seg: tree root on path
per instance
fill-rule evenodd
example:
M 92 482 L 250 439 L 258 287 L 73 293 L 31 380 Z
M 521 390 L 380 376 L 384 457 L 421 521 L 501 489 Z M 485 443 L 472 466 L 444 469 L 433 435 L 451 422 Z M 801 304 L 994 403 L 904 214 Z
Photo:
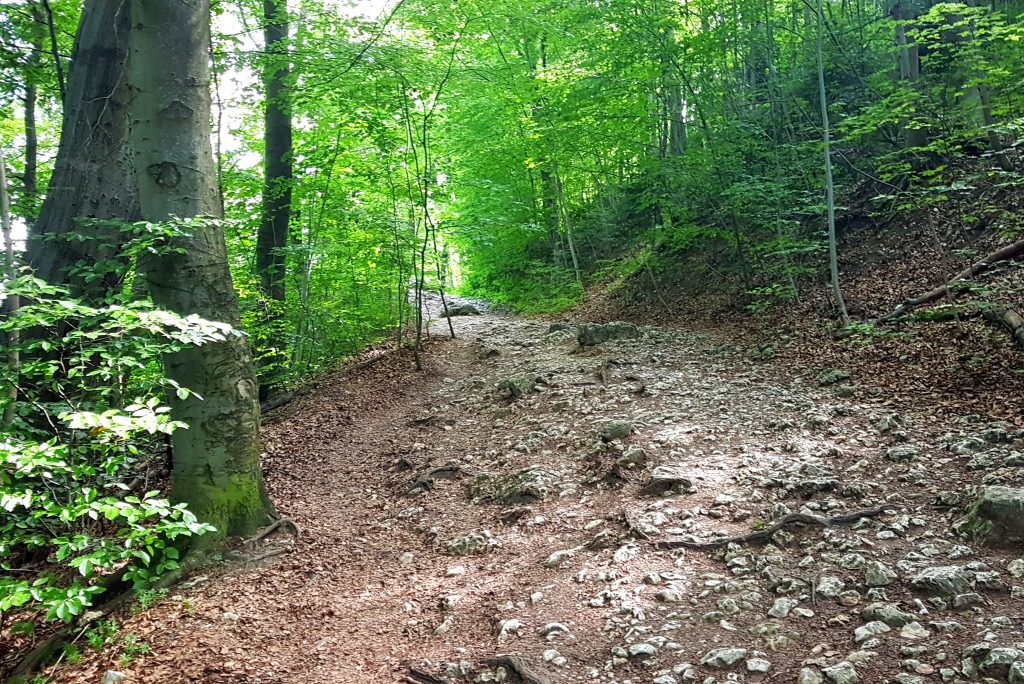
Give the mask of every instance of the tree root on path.
M 701 549 L 722 547 L 732 543 L 740 544 L 759 541 L 766 541 L 776 532 L 791 524 L 798 523 L 827 527 L 856 522 L 862 518 L 876 517 L 886 512 L 895 510 L 895 505 L 887 504 L 878 507 L 830 517 L 825 517 L 801 513 L 788 514 L 769 527 L 748 534 L 732 537 L 712 540 L 705 542 L 697 542 L 685 540 L 667 540 L 655 542 L 655 547 L 661 549 L 674 549 L 683 547 Z
M 486 660 L 487 665 L 496 667 L 500 666 L 511 670 L 518 675 L 521 680 L 524 684 L 551 684 L 551 679 L 545 674 L 527 663 L 525 659 L 519 656 L 511 654 L 500 654 Z
M 301 533 L 301 529 L 294 520 L 283 516 L 275 521 L 265 529 L 255 536 L 243 542 L 241 547 L 245 549 L 253 549 L 258 543 L 272 534 L 276 531 L 285 527 L 290 527 L 294 537 L 299 537 Z

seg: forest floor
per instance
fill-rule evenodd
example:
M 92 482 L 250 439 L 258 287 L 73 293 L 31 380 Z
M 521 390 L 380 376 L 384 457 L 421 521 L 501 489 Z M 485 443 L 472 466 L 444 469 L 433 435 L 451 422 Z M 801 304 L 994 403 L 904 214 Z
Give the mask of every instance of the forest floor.
M 966 543 L 950 531 L 976 483 L 1022 484 L 1024 432 L 981 415 L 958 415 L 919 396 L 913 403 L 892 397 L 878 377 L 846 369 L 751 360 L 724 338 L 687 330 L 641 327 L 641 336 L 580 348 L 574 328 L 549 333 L 549 323 L 485 311 L 484 315 L 454 318 L 457 340 L 445 340 L 446 324 L 435 319 L 420 373 L 406 356 L 390 355 L 349 375 L 324 379 L 318 388 L 271 414 L 264 430 L 268 487 L 279 509 L 302 529 L 296 540 L 284 532 L 264 541 L 253 556 L 282 552 L 252 563 L 227 559 L 186 579 L 149 607 L 119 614 L 119 634 L 101 651 L 83 646 L 80 662 L 50 670 L 50 681 L 96 684 L 106 670 L 122 670 L 130 683 L 458 682 L 462 681 L 652 683 L 748 681 L 866 683 L 974 680 L 977 665 L 990 677 L 1006 679 L 1024 620 L 1024 573 L 1019 554 Z M 659 548 L 659 542 L 747 534 L 793 512 L 829 517 L 867 512 L 835 526 L 789 525 L 768 539 L 728 548 Z M 502 665 L 487 664 L 498 654 L 515 654 Z

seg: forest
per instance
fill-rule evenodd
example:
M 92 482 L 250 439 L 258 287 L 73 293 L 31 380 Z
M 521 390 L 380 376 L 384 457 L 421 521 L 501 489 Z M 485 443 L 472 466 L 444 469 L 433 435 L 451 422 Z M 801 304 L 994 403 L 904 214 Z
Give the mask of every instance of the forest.
M 886 0 L 0 0 L 0 681 L 20 684 L 494 682 L 894 684 L 1024 683 L 1024 1 Z

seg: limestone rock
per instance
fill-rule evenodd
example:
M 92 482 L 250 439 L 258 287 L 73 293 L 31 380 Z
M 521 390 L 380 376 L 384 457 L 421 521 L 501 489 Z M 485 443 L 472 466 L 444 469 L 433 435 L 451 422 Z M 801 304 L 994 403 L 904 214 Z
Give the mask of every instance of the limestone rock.
M 843 661 L 833 666 L 824 669 L 825 675 L 836 684 L 856 684 L 860 681 L 856 670 L 852 664 L 846 661 Z
M 910 580 L 910 585 L 915 589 L 933 596 L 951 596 L 968 591 L 970 587 L 970 582 L 963 568 L 956 566 L 939 566 L 924 570 Z
M 1003 486 L 989 486 L 983 488 L 975 502 L 969 508 L 966 516 L 956 523 L 955 529 L 960 533 L 996 545 L 1011 545 L 1024 539 L 1024 488 L 1015 488 Z
M 741 648 L 719 648 L 708 652 L 701 658 L 700 664 L 715 668 L 723 668 L 730 667 L 746 657 L 748 650 Z
M 890 585 L 897 577 L 896 573 L 890 568 L 884 564 L 878 561 L 873 561 L 868 563 L 865 573 L 865 580 L 868 587 L 882 587 Z
M 637 339 L 641 336 L 637 326 L 631 323 L 623 322 L 613 322 L 604 325 L 592 324 L 585 324 L 578 327 L 577 339 L 581 347 L 594 346 L 612 340 Z
M 611 420 L 606 423 L 601 432 L 601 439 L 606 442 L 610 442 L 619 439 L 625 439 L 632 433 L 632 424 L 626 420 Z
M 447 308 L 447 313 L 442 313 L 440 318 L 462 316 L 481 315 L 481 312 L 473 305 L 468 303 L 453 306 L 449 305 Z

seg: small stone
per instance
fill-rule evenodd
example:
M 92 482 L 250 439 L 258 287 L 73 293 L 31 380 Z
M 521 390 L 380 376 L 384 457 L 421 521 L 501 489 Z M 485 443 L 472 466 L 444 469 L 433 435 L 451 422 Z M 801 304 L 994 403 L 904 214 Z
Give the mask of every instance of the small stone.
M 629 436 L 632 431 L 632 425 L 629 421 L 623 420 L 612 420 L 606 423 L 601 433 L 601 439 L 606 442 L 610 442 L 619 439 L 623 439 Z
M 752 658 L 747 660 L 746 667 L 749 672 L 758 673 L 767 673 L 771 666 L 770 662 L 761 658 Z
M 815 670 L 808 668 L 802 668 L 799 673 L 797 679 L 797 684 L 822 684 L 823 680 L 822 676 Z
M 977 606 L 984 605 L 984 598 L 979 593 L 970 592 L 971 593 L 957 594 L 953 599 L 953 605 L 955 609 L 965 609 Z
M 859 643 L 880 635 L 891 631 L 891 628 L 883 622 L 879 621 L 873 621 L 855 629 L 855 642 Z
M 657 648 L 649 643 L 641 642 L 643 643 L 631 644 L 626 651 L 631 658 L 649 658 L 655 656 L 657 653 Z
M 953 596 L 957 594 L 966 592 L 970 587 L 970 582 L 963 568 L 958 566 L 941 566 L 926 569 L 910 579 L 910 585 L 915 589 L 936 596 Z
M 1019 579 L 1024 579 L 1024 558 L 1018 558 L 1008 563 L 1007 570 L 1012 577 Z
M 667 588 L 658 592 L 655 596 L 658 601 L 665 603 L 680 603 L 686 599 L 680 590 L 672 588 Z
M 1010 667 L 1013 663 L 1024 660 L 1024 653 L 1016 648 L 1004 647 L 997 647 L 990 650 L 979 665 L 979 671 L 985 675 L 1003 678 L 1008 678 Z
M 861 599 L 861 594 L 855 590 L 848 590 L 841 592 L 838 596 L 838 600 L 840 604 L 847 607 L 851 607 L 857 605 Z
M 868 565 L 865 571 L 865 580 L 868 587 L 880 587 L 889 586 L 897 577 L 896 573 L 890 568 L 884 564 L 878 561 L 871 561 Z
M 223 621 L 232 622 L 236 622 L 240 620 L 240 615 L 237 613 L 228 611 L 222 612 L 221 618 Z
M 543 562 L 543 566 L 547 568 L 557 568 L 574 554 L 574 550 L 570 549 L 560 550 L 554 552 Z
M 518 634 L 519 630 L 523 627 L 523 623 L 519 620 L 516 619 L 500 620 L 497 626 L 497 638 L 499 642 L 506 642 L 510 637 Z
M 100 683 L 101 684 L 124 684 L 127 680 L 127 675 L 117 671 L 109 670 L 104 673 Z
M 453 566 L 448 568 L 446 572 L 446 577 L 453 577 L 463 575 L 466 571 L 464 566 Z
M 846 661 L 843 661 L 833 666 L 824 669 L 825 675 L 836 684 L 856 684 L 860 681 L 856 670 L 852 664 Z
M 797 600 L 788 598 L 777 598 L 768 612 L 769 616 L 781 619 L 787 617 L 793 608 L 794 608 L 800 603 Z
M 669 674 L 665 674 L 655 678 L 651 684 L 678 684 L 678 680 L 673 676 Z
M 700 664 L 715 668 L 723 668 L 730 667 L 746 657 L 747 653 L 747 649 L 739 648 L 719 648 L 708 652 L 701 659 Z
M 894 605 L 878 603 L 873 603 L 864 608 L 863 613 L 863 617 L 869 620 L 875 620 L 883 622 L 891 627 L 901 627 L 916 620 L 913 614 L 901 610 Z
M 1024 539 L 1024 488 L 1014 488 L 1003 486 L 989 486 L 983 488 L 977 500 L 970 506 L 965 517 L 956 523 L 955 529 L 959 532 L 980 540 L 1006 546 Z
M 845 585 L 843 581 L 837 577 L 831 576 L 823 576 L 818 581 L 816 589 L 817 593 L 827 598 L 837 598 L 844 589 Z
M 406 552 L 401 554 L 399 558 L 400 563 L 404 565 L 408 565 L 412 563 L 414 559 L 414 554 L 411 552 Z
M 917 622 L 911 622 L 903 627 L 900 632 L 901 637 L 909 639 L 920 639 L 930 637 L 930 632 L 924 626 Z
M 921 454 L 921 448 L 917 446 L 909 444 L 902 444 L 889 448 L 886 453 L 886 459 L 896 463 L 903 463 L 915 461 L 919 459 Z

